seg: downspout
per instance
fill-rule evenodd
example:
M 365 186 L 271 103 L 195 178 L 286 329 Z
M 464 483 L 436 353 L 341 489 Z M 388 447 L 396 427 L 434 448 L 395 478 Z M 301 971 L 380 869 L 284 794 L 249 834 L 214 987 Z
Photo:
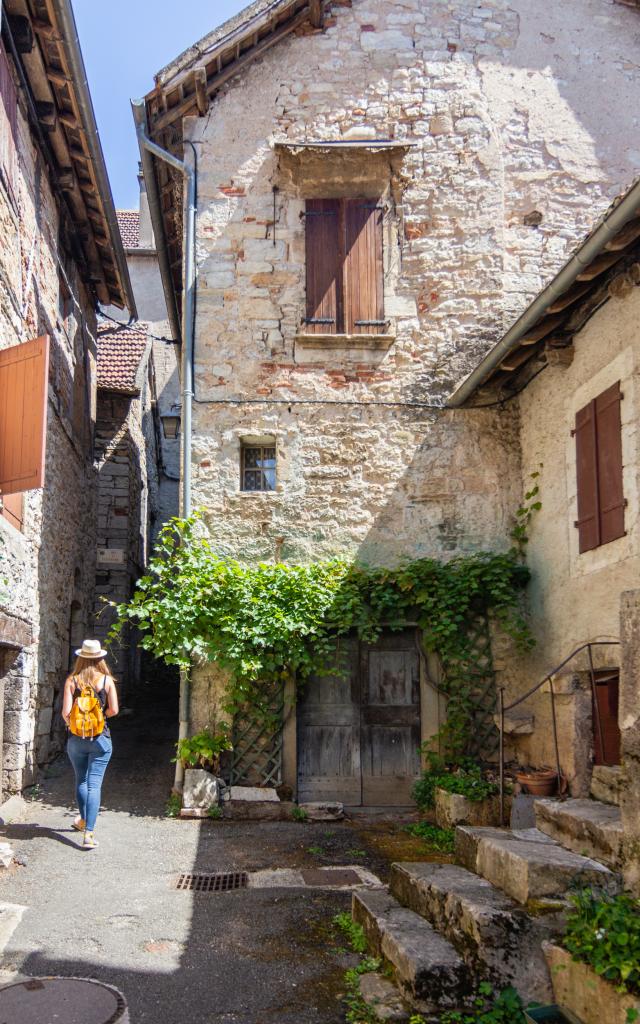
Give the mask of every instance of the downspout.
M 447 401 L 447 408 L 460 408 L 511 351 L 519 345 L 521 339 L 535 325 L 551 304 L 573 284 L 582 270 L 592 262 L 605 246 L 636 214 L 640 206 L 640 179 L 593 233 L 588 238 L 545 289 L 540 293 L 523 314 L 471 374 L 466 378 Z
M 193 366 L 195 316 L 195 291 L 196 269 L 195 257 L 196 191 L 196 174 L 195 169 L 154 143 L 147 135 L 146 114 L 144 100 L 132 101 L 132 108 L 148 192 L 151 192 L 151 180 L 155 188 L 155 179 L 151 165 L 150 154 L 169 164 L 183 175 L 186 185 L 186 202 L 184 236 L 184 295 L 182 329 L 182 516 L 186 518 L 191 514 L 191 458 L 192 434 Z M 188 738 L 190 721 L 190 683 L 188 669 L 183 669 L 180 674 L 179 723 L 179 739 Z M 183 787 L 184 770 L 177 760 L 174 785 L 179 792 Z M 147 165 L 151 173 L 147 177 Z
M 73 86 L 80 110 L 82 126 L 89 150 L 99 192 L 103 200 L 103 209 L 108 223 L 112 246 L 114 250 L 126 305 L 132 319 L 137 319 L 137 311 L 111 190 L 96 122 L 74 17 L 71 6 L 70 0 L 54 0 L 53 7 L 61 33 L 61 40 L 72 76 Z

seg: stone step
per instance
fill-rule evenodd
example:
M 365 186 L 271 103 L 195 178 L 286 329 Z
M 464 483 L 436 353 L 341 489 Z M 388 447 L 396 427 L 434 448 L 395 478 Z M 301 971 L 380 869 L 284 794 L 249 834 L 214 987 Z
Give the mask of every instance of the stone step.
M 593 767 L 590 790 L 593 799 L 606 803 L 619 806 L 620 802 L 620 793 L 623 783 L 623 775 L 621 766 L 598 765 Z
M 515 830 L 461 826 L 456 829 L 456 859 L 467 869 L 484 877 L 521 904 L 534 900 L 564 897 L 569 887 L 578 883 L 583 886 L 593 885 L 615 893 L 621 889 L 620 878 L 599 862 L 584 857 L 561 846 L 548 836 L 537 829 Z
M 620 809 L 615 806 L 591 799 L 569 799 L 565 800 L 537 799 L 534 805 L 537 828 L 558 842 L 567 849 L 599 861 L 614 870 L 620 869 L 623 834 Z
M 392 865 L 390 885 L 392 894 L 404 905 L 424 918 L 453 945 L 470 967 L 489 979 L 498 989 L 513 985 L 525 1001 L 551 1002 L 552 993 L 551 983 L 541 943 L 564 930 L 564 913 L 559 909 L 532 918 L 523 908 L 486 880 L 458 865 L 423 863 L 400 863 Z
M 471 971 L 450 943 L 415 912 L 403 906 L 385 888 L 354 892 L 352 911 L 354 920 L 363 927 L 372 953 L 383 958 L 393 967 L 396 982 L 402 995 L 419 1011 L 425 1013 L 464 1006 L 473 991 L 474 979 Z

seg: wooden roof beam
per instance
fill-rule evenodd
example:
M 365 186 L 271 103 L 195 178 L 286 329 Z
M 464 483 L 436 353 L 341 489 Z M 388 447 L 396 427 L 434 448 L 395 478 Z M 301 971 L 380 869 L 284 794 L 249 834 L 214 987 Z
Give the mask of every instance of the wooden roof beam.
M 633 242 L 640 237 L 640 217 L 631 221 L 610 241 L 605 246 L 605 250 L 612 252 L 622 251 Z
M 309 0 L 310 21 L 314 28 L 321 29 L 324 27 L 324 4 L 323 0 Z
M 577 275 L 577 281 L 591 281 L 614 265 L 622 257 L 622 253 L 613 253 L 609 254 L 603 254 L 597 257 Z

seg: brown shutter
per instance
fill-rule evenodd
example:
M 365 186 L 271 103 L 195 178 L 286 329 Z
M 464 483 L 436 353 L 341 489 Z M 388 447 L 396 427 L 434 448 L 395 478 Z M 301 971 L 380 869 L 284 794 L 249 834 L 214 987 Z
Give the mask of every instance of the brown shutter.
M 621 401 L 620 382 L 617 382 L 595 399 L 600 522 L 600 543 L 605 544 L 624 535 L 624 508 L 621 427 Z
M 357 199 L 345 201 L 345 228 L 346 236 L 345 253 L 345 329 L 347 334 L 381 334 L 387 329 L 384 314 L 383 226 L 383 208 L 376 200 Z
M 23 527 L 23 493 L 17 493 L 3 496 L 0 500 L 2 504 L 1 513 L 16 529 L 22 531 Z
M 576 413 L 575 425 L 577 478 L 577 510 L 578 514 L 577 525 L 579 532 L 579 552 L 583 552 L 598 547 L 600 543 L 600 524 L 597 467 L 597 450 L 595 400 Z
M 49 337 L 43 337 L 0 351 L 0 495 L 12 494 L 43 486 L 47 409 Z
M 306 202 L 305 222 L 306 258 L 306 307 L 305 330 L 309 333 L 334 334 L 342 331 L 342 259 L 339 241 L 340 201 L 333 199 L 313 199 Z
M 15 179 L 17 124 L 17 96 L 6 54 L 3 46 L 0 41 L 0 169 L 4 175 L 8 185 L 13 189 Z

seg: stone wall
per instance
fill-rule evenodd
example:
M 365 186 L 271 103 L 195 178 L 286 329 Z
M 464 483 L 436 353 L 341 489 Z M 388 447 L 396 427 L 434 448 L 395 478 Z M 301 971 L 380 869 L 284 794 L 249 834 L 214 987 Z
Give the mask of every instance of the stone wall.
M 121 700 L 126 700 L 139 676 L 140 652 L 130 631 L 125 631 L 121 643 L 110 643 L 107 637 L 115 616 L 108 602 L 124 602 L 131 596 L 136 582 L 147 564 L 153 527 L 159 517 L 159 427 L 155 405 L 155 376 L 150 342 L 139 369 L 140 392 L 136 395 L 125 395 L 99 390 L 96 438 L 96 458 L 98 470 L 98 506 L 97 561 L 93 633 L 110 649 L 110 660 L 118 680 Z
M 0 347 L 4 348 L 48 333 L 51 339 L 45 487 L 24 494 L 24 527 L 21 533 L 0 516 L 0 578 L 7 577 L 7 585 L 0 585 L 0 610 L 6 619 L 21 623 L 32 640 L 19 647 L 6 648 L 0 635 L 4 694 L 3 793 L 15 792 L 35 778 L 37 768 L 60 749 L 63 739 L 60 716 L 61 688 L 70 663 L 71 643 L 78 642 L 90 621 L 95 553 L 94 469 L 92 463 L 92 439 L 95 417 L 95 302 L 82 283 L 75 264 L 64 248 L 58 205 L 49 183 L 47 169 L 33 143 L 24 114 L 19 110 L 13 173 L 0 177 Z M 67 279 L 66 302 L 60 283 Z

